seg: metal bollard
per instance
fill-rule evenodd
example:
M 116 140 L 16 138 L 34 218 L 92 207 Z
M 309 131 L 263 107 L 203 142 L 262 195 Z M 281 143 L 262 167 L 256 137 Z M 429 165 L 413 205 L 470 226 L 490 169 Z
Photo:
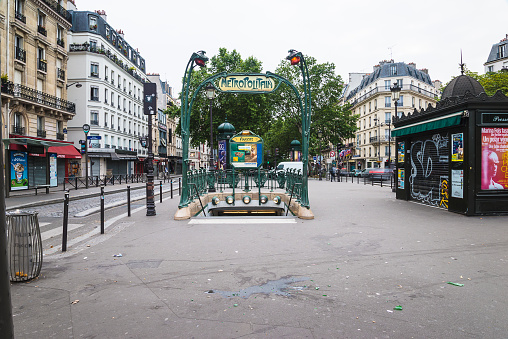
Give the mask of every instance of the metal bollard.
M 100 195 L 101 203 L 101 234 L 104 234 L 104 187 L 101 187 L 101 197 Z
M 63 223 L 62 244 L 62 252 L 65 252 L 67 248 L 67 243 L 68 223 L 68 216 L 69 196 L 69 191 L 67 190 L 64 195 L 64 202 L 63 219 Z
M 130 187 L 128 184 L 127 189 L 127 199 L 128 213 L 128 217 L 132 216 L 131 215 L 131 196 Z
M 160 202 L 161 204 L 163 199 L 162 188 L 162 181 L 160 181 Z
M 171 178 L 170 183 L 171 200 L 172 198 L 173 200 L 173 181 Z

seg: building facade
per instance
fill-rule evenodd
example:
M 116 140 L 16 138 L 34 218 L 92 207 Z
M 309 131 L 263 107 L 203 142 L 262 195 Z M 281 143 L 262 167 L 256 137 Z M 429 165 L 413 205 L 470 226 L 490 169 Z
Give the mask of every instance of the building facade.
M 505 35 L 507 36 L 500 41 L 500 42 L 493 45 L 489 54 L 487 62 L 484 64 L 485 72 L 497 72 L 501 70 L 508 70 L 508 34 Z
M 102 11 L 91 12 L 71 10 L 73 25 L 69 35 L 69 46 L 68 79 L 69 83 L 68 96 L 76 102 L 77 115 L 68 128 L 69 139 L 77 143 L 85 138 L 82 125 L 88 124 L 90 128 L 88 135 L 89 175 L 94 176 L 126 175 L 143 173 L 142 160 L 147 156 L 147 149 L 141 146 L 140 137 L 148 134 L 147 118 L 143 113 L 143 84 L 148 81 L 145 72 L 145 61 L 137 50 L 127 43 L 121 30 L 116 30 L 108 24 L 106 13 Z
M 394 161 L 395 147 L 389 135 L 392 127 L 392 118 L 396 112 L 390 89 L 396 82 L 401 89 L 400 98 L 397 103 L 397 115 L 400 116 L 416 109 L 421 109 L 435 104 L 438 92 L 426 69 L 417 69 L 414 63 L 395 62 L 390 60 L 381 62 L 373 68 L 373 72 L 368 74 L 355 73 L 355 83 L 360 83 L 354 88 L 346 88 L 345 100 L 352 105 L 352 113 L 358 115 L 356 138 L 346 140 L 342 167 L 348 170 L 361 169 L 376 167 L 389 167 Z M 361 81 L 357 78 L 361 76 Z
M 15 0 L 0 2 L 1 71 L 2 75 L 1 89 L 3 126 L 2 137 L 11 139 L 6 155 L 6 177 L 14 186 L 6 185 L 8 190 L 15 189 L 26 189 L 40 185 L 56 186 L 57 182 L 62 182 L 64 177 L 72 175 L 75 169 L 73 162 L 81 158 L 80 154 L 68 139 L 66 133 L 69 121 L 74 118 L 76 112 L 74 102 L 67 101 L 66 84 L 66 74 L 68 67 L 67 34 L 72 25 L 72 16 L 66 9 L 69 2 L 65 0 L 58 1 L 48 0 Z M 15 153 L 23 159 L 25 171 L 22 176 L 24 185 L 19 186 L 18 178 L 13 178 L 11 170 L 11 157 Z

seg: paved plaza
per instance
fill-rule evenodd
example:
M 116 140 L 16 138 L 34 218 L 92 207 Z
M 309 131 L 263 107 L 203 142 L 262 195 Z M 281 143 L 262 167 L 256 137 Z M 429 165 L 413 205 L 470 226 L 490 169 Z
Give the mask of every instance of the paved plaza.
M 179 198 L 156 202 L 157 216 L 146 217 L 143 207 L 129 217 L 120 218 L 107 229 L 105 235 L 97 235 L 72 247 L 64 254 L 57 252 L 45 256 L 40 278 L 27 283 L 14 283 L 11 290 L 16 338 L 383 338 L 503 338 L 508 332 L 506 317 L 508 276 L 507 231 L 508 217 L 467 217 L 405 201 L 395 200 L 390 188 L 352 183 L 310 180 L 309 193 L 314 220 L 267 218 L 257 221 L 231 217 L 219 223 L 208 223 L 205 217 L 187 221 L 173 221 Z

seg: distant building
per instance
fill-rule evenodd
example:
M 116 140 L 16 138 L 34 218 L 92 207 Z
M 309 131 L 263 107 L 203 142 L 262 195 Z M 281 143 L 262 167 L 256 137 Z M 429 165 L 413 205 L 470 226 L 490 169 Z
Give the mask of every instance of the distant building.
M 89 135 L 92 139 L 88 140 L 90 163 L 89 175 L 135 174 L 143 172 L 143 161 L 147 154 L 147 149 L 141 146 L 140 137 L 148 134 L 147 118 L 143 113 L 143 85 L 148 81 L 145 72 L 145 61 L 137 50 L 127 43 L 121 30 L 116 30 L 108 24 L 105 11 L 71 11 L 73 23 L 69 40 L 68 80 L 70 84 L 68 95 L 76 102 L 77 116 L 68 127 L 69 139 L 77 143 L 85 138 L 82 127 L 85 123 L 91 126 Z
M 504 69 L 508 71 L 508 34 L 506 34 L 506 37 L 499 42 L 493 45 L 489 54 L 487 62 L 484 64 L 485 72 L 497 72 Z
M 352 104 L 352 113 L 360 116 L 357 125 L 356 139 L 345 140 L 346 156 L 342 158 L 343 166 L 349 170 L 376 167 L 390 167 L 389 160 L 393 163 L 395 146 L 389 136 L 392 118 L 395 112 L 390 88 L 396 83 L 401 87 L 400 98 L 397 105 L 397 114 L 400 115 L 435 104 L 438 93 L 426 69 L 417 69 L 414 63 L 395 62 L 391 60 L 381 62 L 373 68 L 373 73 L 351 73 L 350 78 L 356 86 L 352 88 L 347 88 L 345 93 L 344 100 Z

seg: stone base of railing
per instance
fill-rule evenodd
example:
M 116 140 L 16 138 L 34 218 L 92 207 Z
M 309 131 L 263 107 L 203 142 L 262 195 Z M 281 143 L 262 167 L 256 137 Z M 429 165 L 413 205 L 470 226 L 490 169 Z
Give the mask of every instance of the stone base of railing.
M 174 220 L 186 220 L 198 214 L 201 210 L 201 205 L 199 199 L 195 199 L 186 207 L 178 209 L 174 216 Z M 309 220 L 314 219 L 314 215 L 312 211 L 296 202 L 293 196 L 293 199 L 289 208 L 293 215 L 294 215 L 301 219 Z M 222 202 L 232 193 L 209 193 L 201 197 L 201 202 L 205 207 L 211 201 L 212 197 L 217 196 Z M 289 194 L 275 192 L 269 193 L 263 193 L 261 194 L 267 196 L 269 200 L 273 200 L 276 196 L 280 196 L 282 201 L 286 206 L 289 202 L 290 198 Z M 235 200 L 241 200 L 246 195 L 250 195 L 252 200 L 258 200 L 258 193 L 248 193 L 242 192 L 235 194 Z

